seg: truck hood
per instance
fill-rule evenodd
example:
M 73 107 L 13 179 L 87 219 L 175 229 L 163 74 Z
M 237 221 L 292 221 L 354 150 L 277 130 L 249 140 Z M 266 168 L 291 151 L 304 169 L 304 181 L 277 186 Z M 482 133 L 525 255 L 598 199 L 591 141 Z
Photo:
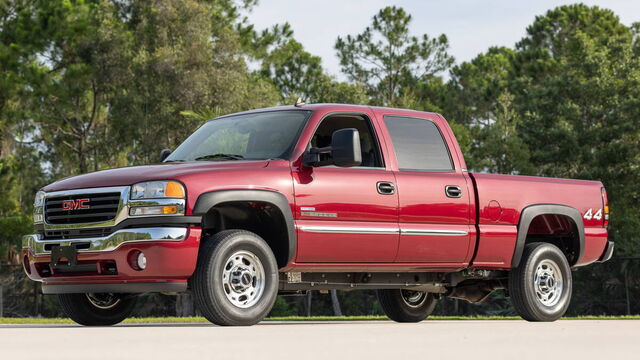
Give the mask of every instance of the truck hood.
M 48 185 L 42 189 L 47 192 L 74 189 L 100 187 L 119 186 L 132 185 L 136 183 L 145 181 L 178 179 L 183 176 L 195 173 L 200 173 L 210 171 L 219 171 L 232 170 L 242 168 L 261 168 L 265 167 L 269 164 L 269 160 L 249 160 L 245 161 L 217 161 L 174 163 L 165 163 L 153 165 L 120 168 L 98 171 L 86 174 L 65 178 Z

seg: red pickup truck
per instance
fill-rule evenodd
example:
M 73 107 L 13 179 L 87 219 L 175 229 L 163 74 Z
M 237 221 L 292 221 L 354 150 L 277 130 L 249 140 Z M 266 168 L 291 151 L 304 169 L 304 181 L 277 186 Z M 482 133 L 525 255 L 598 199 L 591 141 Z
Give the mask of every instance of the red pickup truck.
M 192 290 L 198 310 L 211 322 L 222 325 L 250 325 L 261 321 L 269 312 L 278 294 L 298 294 L 310 290 L 347 289 L 376 289 L 384 312 L 395 321 L 412 322 L 424 320 L 443 296 L 481 303 L 495 290 L 504 290 L 521 316 L 529 321 L 553 321 L 565 314 L 572 292 L 571 268 L 609 260 L 615 244 L 607 239 L 608 207 L 606 192 L 601 182 L 473 173 L 468 171 L 458 144 L 445 119 L 440 114 L 407 110 L 335 104 L 295 105 L 230 114 L 205 123 L 174 151 L 163 150 L 160 164 L 107 170 L 63 179 L 43 188 L 35 197 L 35 234 L 23 237 L 23 267 L 30 278 L 41 283 L 44 294 L 58 294 L 61 306 L 71 319 L 83 325 L 111 325 L 129 317 L 139 292 L 177 293 Z

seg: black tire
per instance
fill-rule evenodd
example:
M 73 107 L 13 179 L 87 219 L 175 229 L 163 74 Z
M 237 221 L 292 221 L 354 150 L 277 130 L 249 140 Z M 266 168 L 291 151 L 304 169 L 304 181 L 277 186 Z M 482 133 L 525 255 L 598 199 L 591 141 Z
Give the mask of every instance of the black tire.
M 111 294 L 59 294 L 58 297 L 60 305 L 66 314 L 76 323 L 87 326 L 107 326 L 116 324 L 121 322 L 129 316 L 133 310 L 137 300 L 137 297 L 133 295 Z
M 433 294 L 429 293 L 400 289 L 383 289 L 377 291 L 377 295 L 379 302 L 385 313 L 389 318 L 397 322 L 419 322 L 424 320 L 433 312 L 438 301 Z
M 513 306 L 521 317 L 528 321 L 555 321 L 564 315 L 569 305 L 572 292 L 572 282 L 570 266 L 565 256 L 558 247 L 552 244 L 538 242 L 525 245 L 520 265 L 511 271 L 509 277 L 509 292 Z M 536 277 L 537 270 L 541 273 Z M 556 273 L 560 274 L 559 278 Z
M 225 326 L 246 326 L 255 324 L 262 320 L 270 311 L 276 299 L 278 290 L 278 267 L 275 257 L 267 243 L 259 236 L 251 232 L 243 230 L 225 230 L 203 240 L 199 253 L 197 267 L 190 281 L 197 307 L 206 319 L 215 324 Z M 262 289 L 246 295 L 238 295 L 234 291 L 231 279 L 235 276 L 237 286 L 247 286 L 246 290 L 257 289 Z M 259 275 L 257 263 L 262 266 L 264 286 L 257 286 Z M 239 260 L 239 265 L 234 265 L 237 253 L 251 254 Z M 251 275 L 251 269 L 255 270 L 257 274 Z M 250 260 L 249 265 L 242 262 Z M 224 279 L 225 273 L 231 274 Z M 242 268 L 244 263 L 247 268 Z

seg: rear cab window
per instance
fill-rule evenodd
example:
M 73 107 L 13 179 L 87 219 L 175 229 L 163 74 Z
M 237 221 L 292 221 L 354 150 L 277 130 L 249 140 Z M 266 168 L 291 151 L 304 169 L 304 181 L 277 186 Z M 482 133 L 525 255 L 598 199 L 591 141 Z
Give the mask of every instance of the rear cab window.
M 441 132 L 437 126 L 433 121 L 427 119 L 401 116 L 385 115 L 384 121 L 391 138 L 392 143 L 395 150 L 399 170 L 404 171 L 422 171 L 445 172 L 455 171 L 449 150 Z

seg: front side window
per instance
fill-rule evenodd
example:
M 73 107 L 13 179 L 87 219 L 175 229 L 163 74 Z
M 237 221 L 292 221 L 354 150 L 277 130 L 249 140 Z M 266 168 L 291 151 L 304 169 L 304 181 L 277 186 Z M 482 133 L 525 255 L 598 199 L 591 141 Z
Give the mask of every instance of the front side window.
M 396 154 L 399 169 L 407 171 L 452 171 L 453 167 L 447 146 L 438 128 L 432 121 L 424 119 L 396 116 L 384 116 L 384 121 L 389 132 Z
M 164 162 L 187 161 L 198 161 L 245 160 L 288 159 L 299 134 L 311 112 L 302 110 L 298 111 L 273 111 L 231 116 L 212 120 L 204 124 L 190 136 L 167 158 Z
M 315 133 L 311 141 L 311 147 L 321 148 L 331 146 L 332 136 L 335 131 L 347 128 L 353 128 L 357 129 L 359 133 L 362 156 L 362 162 L 360 166 L 365 167 L 384 167 L 379 146 L 369 119 L 355 115 L 333 115 L 322 120 Z M 321 163 L 329 161 L 331 157 L 330 153 L 320 154 Z

